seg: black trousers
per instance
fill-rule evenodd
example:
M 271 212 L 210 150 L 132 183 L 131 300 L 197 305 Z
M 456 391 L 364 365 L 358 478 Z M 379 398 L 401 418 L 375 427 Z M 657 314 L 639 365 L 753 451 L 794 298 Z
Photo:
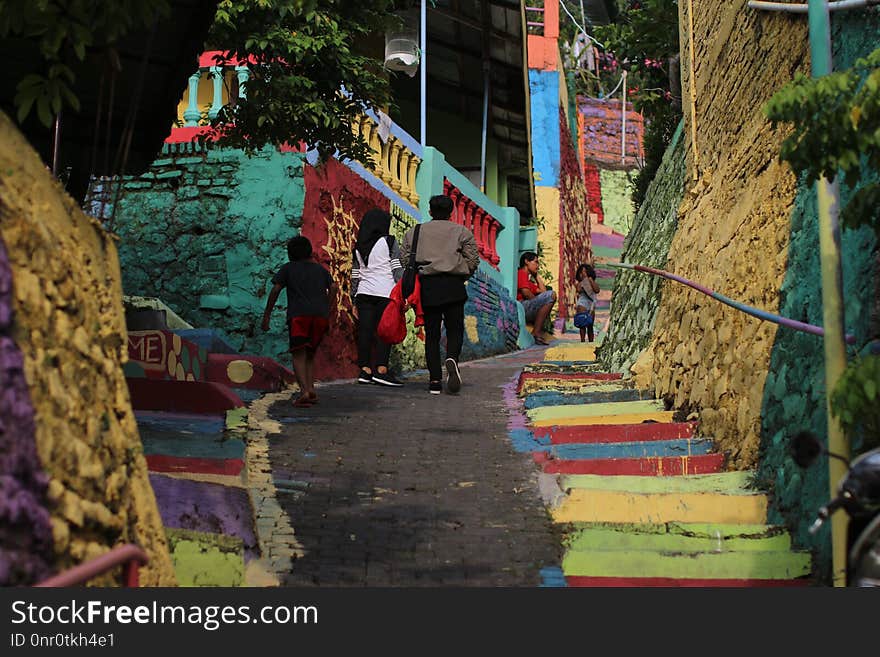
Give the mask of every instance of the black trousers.
M 425 355 L 431 381 L 442 381 L 442 367 L 440 353 L 441 323 L 445 324 L 447 341 L 446 356 L 458 362 L 462 349 L 464 333 L 464 301 L 437 306 L 424 307 L 425 333 Z
M 357 294 L 355 301 L 359 317 L 357 329 L 358 366 L 361 368 L 368 367 L 375 373 L 378 366 L 387 367 L 392 346 L 383 342 L 376 336 L 376 331 L 384 310 L 390 301 L 388 298 L 369 295 Z

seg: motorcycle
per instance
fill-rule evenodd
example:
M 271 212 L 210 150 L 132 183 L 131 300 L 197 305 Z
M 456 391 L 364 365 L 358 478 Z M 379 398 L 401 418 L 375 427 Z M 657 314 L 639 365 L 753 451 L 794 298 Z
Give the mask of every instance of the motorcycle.
M 846 584 L 851 587 L 880 587 L 880 447 L 864 453 L 851 462 L 841 456 L 826 450 L 814 434 L 807 432 L 800 432 L 791 439 L 791 450 L 794 461 L 801 468 L 810 467 L 822 454 L 845 461 L 848 468 L 847 473 L 838 484 L 836 497 L 818 510 L 816 519 L 809 529 L 810 535 L 815 534 L 836 511 L 843 509 L 849 516 L 847 536 L 847 561 Z

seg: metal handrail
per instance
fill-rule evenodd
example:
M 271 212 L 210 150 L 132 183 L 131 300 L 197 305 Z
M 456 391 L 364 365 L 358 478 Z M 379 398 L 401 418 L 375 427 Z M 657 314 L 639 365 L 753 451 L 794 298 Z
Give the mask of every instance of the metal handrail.
M 53 576 L 34 585 L 37 587 L 66 587 L 82 585 L 88 581 L 118 566 L 123 565 L 123 573 L 124 587 L 139 587 L 139 567 L 149 562 L 149 557 L 141 548 L 133 544 L 126 544 L 115 548 L 98 557 Z

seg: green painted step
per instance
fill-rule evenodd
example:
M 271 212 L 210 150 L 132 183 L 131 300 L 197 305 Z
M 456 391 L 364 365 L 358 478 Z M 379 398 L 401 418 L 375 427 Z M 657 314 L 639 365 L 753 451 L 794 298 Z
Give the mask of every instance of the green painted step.
M 572 576 L 639 578 L 708 579 L 791 579 L 807 576 L 811 573 L 811 559 L 810 554 L 780 551 L 746 551 L 673 554 L 644 550 L 569 550 L 562 559 L 562 568 L 565 575 Z
M 665 525 L 635 525 L 579 524 L 575 530 L 566 536 L 565 543 L 569 551 L 649 551 L 669 554 L 684 553 L 761 552 L 789 552 L 791 548 L 790 534 L 782 526 L 762 525 L 726 525 L 670 523 Z
M 608 491 L 620 491 L 647 494 L 656 493 L 717 493 L 733 495 L 754 494 L 759 492 L 749 486 L 755 474 L 751 470 L 711 474 L 659 477 L 628 476 L 578 475 L 567 475 L 560 480 L 560 488 L 565 491 L 572 489 L 584 489 Z

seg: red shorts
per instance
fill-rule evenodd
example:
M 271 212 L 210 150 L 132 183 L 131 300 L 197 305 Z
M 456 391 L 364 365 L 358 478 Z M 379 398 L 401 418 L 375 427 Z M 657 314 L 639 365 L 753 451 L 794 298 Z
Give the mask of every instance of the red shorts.
M 317 349 L 328 329 L 329 323 L 327 317 L 317 316 L 295 316 L 289 319 L 290 327 L 290 351 L 306 348 Z

